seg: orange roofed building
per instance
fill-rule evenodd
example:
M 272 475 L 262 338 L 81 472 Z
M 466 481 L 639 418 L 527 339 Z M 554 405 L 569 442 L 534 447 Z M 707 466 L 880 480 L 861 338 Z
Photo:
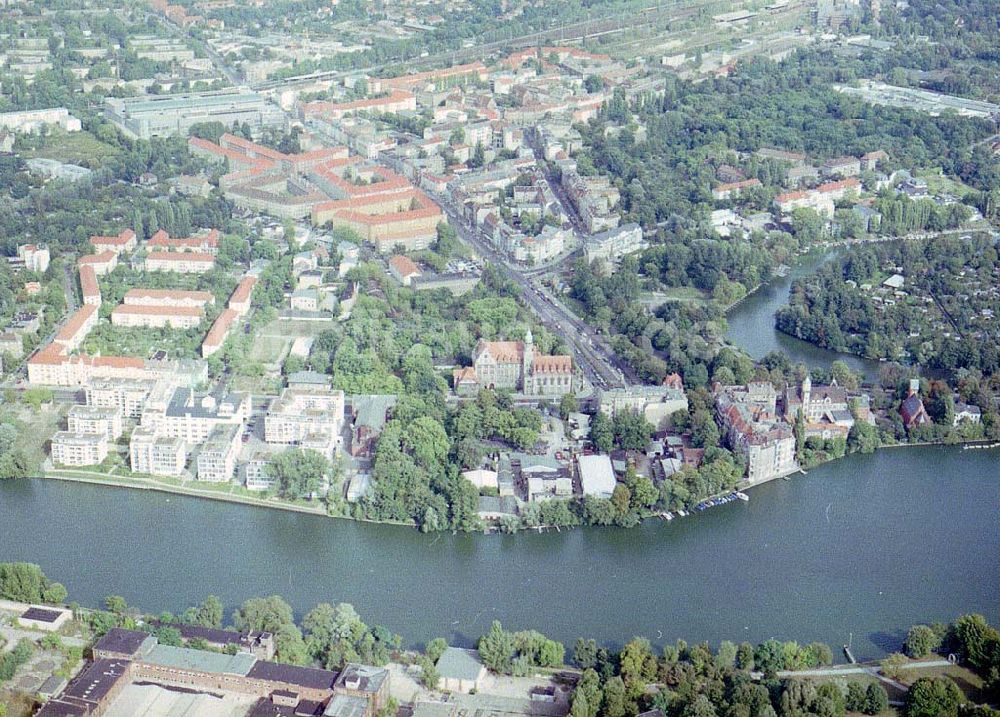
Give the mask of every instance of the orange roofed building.
M 131 229 L 126 229 L 116 236 L 92 236 L 90 240 L 92 244 L 97 252 L 111 251 L 118 255 L 133 251 L 137 245 L 137 238 L 135 232 Z
M 167 232 L 161 229 L 156 232 L 146 243 L 147 249 L 151 251 L 176 252 L 194 252 L 214 255 L 218 252 L 219 234 L 218 229 L 212 229 L 204 235 L 181 238 L 171 238 Z
M 186 252 L 152 251 L 147 254 L 145 262 L 146 271 L 163 271 L 181 273 L 205 273 L 211 271 L 214 266 L 215 257 L 211 254 L 202 252 Z
M 81 265 L 79 271 L 79 277 L 83 302 L 86 305 L 91 305 L 96 307 L 100 307 L 102 302 L 102 297 L 98 282 L 97 275 L 93 267 L 89 265 Z
M 441 210 L 423 191 L 411 187 L 401 192 L 325 202 L 314 206 L 312 214 L 313 223 L 320 226 L 328 223 L 335 228 L 347 228 L 356 232 L 364 239 L 374 245 L 380 253 L 387 253 L 399 244 L 407 251 L 416 251 L 428 248 L 436 237 L 437 225 L 445 219 Z
M 453 384 L 457 393 L 469 394 L 482 389 L 504 389 L 534 396 L 560 396 L 573 391 L 573 374 L 572 357 L 565 355 L 545 355 L 535 353 L 532 336 L 530 330 L 523 341 L 490 341 L 480 340 L 473 354 L 473 367 L 456 369 L 453 373 Z

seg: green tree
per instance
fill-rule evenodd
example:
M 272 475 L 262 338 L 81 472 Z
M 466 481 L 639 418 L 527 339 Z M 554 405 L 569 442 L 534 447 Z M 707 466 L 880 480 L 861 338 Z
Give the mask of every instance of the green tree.
M 221 628 L 223 617 L 223 606 L 219 598 L 213 595 L 209 595 L 198 607 L 195 616 L 195 622 L 199 625 L 212 628 Z
M 428 642 L 425 648 L 425 655 L 434 663 L 436 663 L 444 653 L 448 646 L 446 640 L 443 638 L 434 638 Z
M 867 705 L 867 694 L 865 686 L 860 682 L 852 681 L 847 684 L 847 690 L 845 706 L 848 711 L 855 712 L 863 712 Z
M 914 625 L 909 629 L 904 645 L 905 653 L 913 658 L 921 659 L 928 656 L 940 646 L 940 640 L 933 630 L 928 625 Z
M 873 682 L 868 685 L 866 692 L 866 697 L 863 710 L 866 715 L 876 715 L 880 714 L 888 709 L 889 705 L 887 692 L 882 685 Z
M 563 421 L 568 420 L 570 414 L 578 411 L 578 402 L 574 393 L 567 393 L 561 397 L 559 407 L 559 414 Z
M 755 665 L 754 656 L 754 647 L 748 642 L 743 642 L 738 646 L 736 657 L 736 667 L 741 670 L 745 670 L 749 671 L 754 669 Z
M 514 637 L 511 633 L 504 631 L 499 621 L 493 621 L 489 632 L 480 638 L 477 648 L 481 659 L 486 667 L 494 672 L 502 674 L 510 674 L 514 657 L 515 650 Z
M 681 713 L 682 717 L 716 717 L 716 710 L 710 699 L 705 694 L 699 694 L 694 700 L 687 705 Z
M 292 608 L 284 599 L 277 595 L 264 598 L 251 598 L 245 601 L 233 614 L 233 625 L 240 631 L 263 631 L 276 633 L 282 625 L 294 625 L 294 620 Z
M 611 421 L 607 416 L 598 411 L 592 418 L 590 423 L 589 436 L 591 441 L 599 452 L 604 453 L 610 453 L 614 446 L 614 434 Z
M 906 695 L 904 710 L 905 717 L 953 717 L 957 714 L 959 704 L 963 702 L 963 696 L 956 684 L 949 677 L 922 677 L 913 683 Z
M 573 662 L 579 667 L 584 670 L 592 668 L 596 665 L 597 645 L 595 640 L 591 639 L 578 638 L 574 646 L 573 653 Z
M 900 653 L 894 653 L 880 661 L 880 668 L 883 674 L 891 679 L 900 679 L 902 672 L 902 667 L 908 663 L 906 656 Z
M 606 717 L 624 717 L 635 712 L 635 706 L 628 698 L 625 684 L 623 680 L 620 676 L 615 676 L 606 681 L 603 691 L 603 715 Z
M 754 661 L 757 669 L 769 676 L 773 676 L 779 671 L 785 669 L 785 656 L 782 643 L 772 639 L 759 644 L 754 655 Z
M 293 499 L 312 494 L 318 490 L 324 477 L 330 475 L 330 462 L 316 450 L 292 448 L 276 455 L 267 466 L 267 473 L 276 480 L 278 492 L 282 497 Z

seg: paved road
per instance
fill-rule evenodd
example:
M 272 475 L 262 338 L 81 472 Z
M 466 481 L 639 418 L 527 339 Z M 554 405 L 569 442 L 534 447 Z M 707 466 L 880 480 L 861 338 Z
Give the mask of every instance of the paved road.
M 876 667 L 860 665 L 845 665 L 818 669 L 795 671 L 779 671 L 776 675 L 780 678 L 813 677 L 831 677 L 858 674 L 868 674 L 885 681 L 905 691 L 908 687 L 883 676 Z M 940 659 L 911 663 L 902 665 L 900 669 L 923 669 L 937 667 L 948 667 L 951 663 L 945 659 Z
M 563 337 L 588 381 L 597 388 L 610 388 L 627 385 L 621 369 L 625 368 L 619 359 L 596 331 L 562 305 L 545 287 L 535 283 L 525 272 L 512 266 L 489 245 L 478 229 L 469 224 L 460 214 L 457 207 L 441 194 L 436 198 L 459 237 L 474 248 L 482 257 L 502 269 L 510 279 L 521 287 L 524 301 L 550 331 Z

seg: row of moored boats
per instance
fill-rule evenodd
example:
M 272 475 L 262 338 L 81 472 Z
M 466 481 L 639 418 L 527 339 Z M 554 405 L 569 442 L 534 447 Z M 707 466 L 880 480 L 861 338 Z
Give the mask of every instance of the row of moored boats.
M 696 505 L 694 509 L 700 511 L 706 510 L 708 508 L 728 503 L 736 500 L 749 501 L 749 496 L 741 491 L 738 491 L 730 494 L 705 500 Z M 668 512 L 662 514 L 663 518 L 668 521 L 672 520 L 676 517 L 685 517 L 691 514 L 689 511 L 679 510 L 676 513 Z

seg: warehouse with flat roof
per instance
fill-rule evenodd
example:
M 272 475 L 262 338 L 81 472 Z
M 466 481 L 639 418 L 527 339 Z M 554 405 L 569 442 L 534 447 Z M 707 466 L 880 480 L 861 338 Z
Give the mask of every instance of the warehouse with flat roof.
M 156 96 L 143 96 L 127 98 L 105 98 L 105 115 L 129 136 L 146 139 L 156 136 L 186 135 L 193 125 L 204 122 L 220 122 L 228 128 L 236 122 L 248 124 L 252 131 L 258 131 L 266 127 L 281 127 L 285 120 L 280 108 L 268 101 L 263 95 L 239 88 L 219 91 Z

